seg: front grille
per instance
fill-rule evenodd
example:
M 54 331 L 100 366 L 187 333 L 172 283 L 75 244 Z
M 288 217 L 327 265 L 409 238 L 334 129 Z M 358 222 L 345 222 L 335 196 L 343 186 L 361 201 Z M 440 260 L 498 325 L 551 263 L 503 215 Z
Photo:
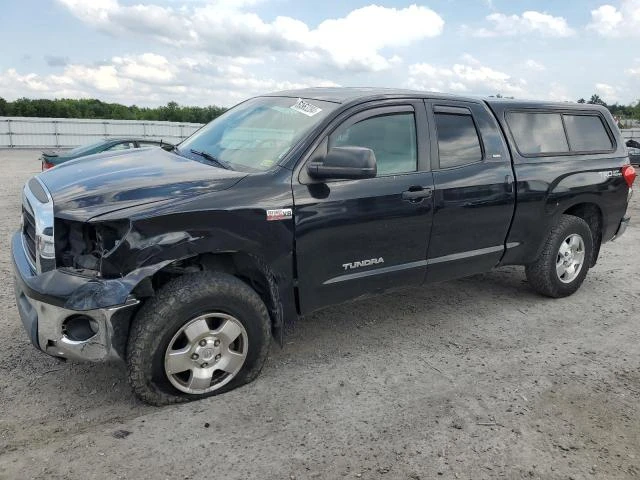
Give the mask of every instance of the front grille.
M 23 207 L 22 214 L 23 212 L 23 239 L 25 248 L 31 262 L 35 267 L 36 261 L 36 226 L 35 219 L 27 209 Z

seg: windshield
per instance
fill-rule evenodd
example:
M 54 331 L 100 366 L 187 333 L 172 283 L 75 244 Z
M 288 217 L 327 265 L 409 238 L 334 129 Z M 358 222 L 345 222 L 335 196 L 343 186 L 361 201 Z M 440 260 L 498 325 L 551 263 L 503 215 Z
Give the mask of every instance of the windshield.
M 338 106 L 334 103 L 314 100 L 305 100 L 287 97 L 258 97 L 249 100 L 233 108 L 207 125 L 179 144 L 179 153 L 189 155 L 195 152 L 202 152 L 215 158 L 218 162 L 240 171 L 265 171 L 278 163 L 303 136 Z
M 105 142 L 103 139 L 102 141 L 95 143 L 87 145 L 83 145 L 75 148 L 66 152 L 66 155 L 72 156 L 84 153 L 94 149 L 104 144 Z

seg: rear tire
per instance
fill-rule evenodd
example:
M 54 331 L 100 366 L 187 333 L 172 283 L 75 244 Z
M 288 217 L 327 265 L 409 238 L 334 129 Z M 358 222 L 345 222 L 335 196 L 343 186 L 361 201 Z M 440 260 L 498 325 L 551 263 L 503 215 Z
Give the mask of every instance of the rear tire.
M 536 261 L 526 266 L 525 271 L 529 284 L 538 292 L 543 295 L 555 298 L 565 297 L 574 293 L 581 285 L 586 277 L 593 254 L 593 240 L 591 231 L 587 223 L 581 218 L 569 215 L 562 215 L 559 221 L 550 231 L 546 239 L 542 252 Z
M 155 405 L 161 405 L 196 400 L 228 391 L 250 382 L 258 376 L 267 357 L 270 341 L 270 319 L 264 303 L 255 291 L 239 279 L 228 274 L 213 272 L 202 272 L 187 275 L 171 280 L 143 305 L 133 321 L 127 345 L 127 361 L 130 383 L 136 395 L 145 402 Z

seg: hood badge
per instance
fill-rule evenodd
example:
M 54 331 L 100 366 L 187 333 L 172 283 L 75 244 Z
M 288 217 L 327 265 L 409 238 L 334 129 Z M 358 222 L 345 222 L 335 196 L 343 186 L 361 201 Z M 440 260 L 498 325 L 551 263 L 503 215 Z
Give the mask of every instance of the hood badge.
M 293 218 L 292 209 L 290 208 L 286 208 L 282 209 L 270 209 L 266 210 L 266 217 L 267 221 L 276 221 L 285 220 Z

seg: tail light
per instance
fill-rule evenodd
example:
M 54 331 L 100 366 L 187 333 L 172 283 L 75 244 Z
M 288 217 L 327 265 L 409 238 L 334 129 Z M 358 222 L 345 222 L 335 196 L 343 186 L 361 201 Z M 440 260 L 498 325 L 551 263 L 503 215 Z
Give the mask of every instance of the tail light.
M 626 165 L 622 167 L 621 172 L 622 170 L 622 175 L 627 184 L 629 188 L 631 188 L 635 180 L 637 175 L 634 167 L 630 165 Z
M 52 163 L 48 162 L 45 160 L 43 160 L 42 163 L 42 171 L 44 171 L 54 167 L 55 165 Z

